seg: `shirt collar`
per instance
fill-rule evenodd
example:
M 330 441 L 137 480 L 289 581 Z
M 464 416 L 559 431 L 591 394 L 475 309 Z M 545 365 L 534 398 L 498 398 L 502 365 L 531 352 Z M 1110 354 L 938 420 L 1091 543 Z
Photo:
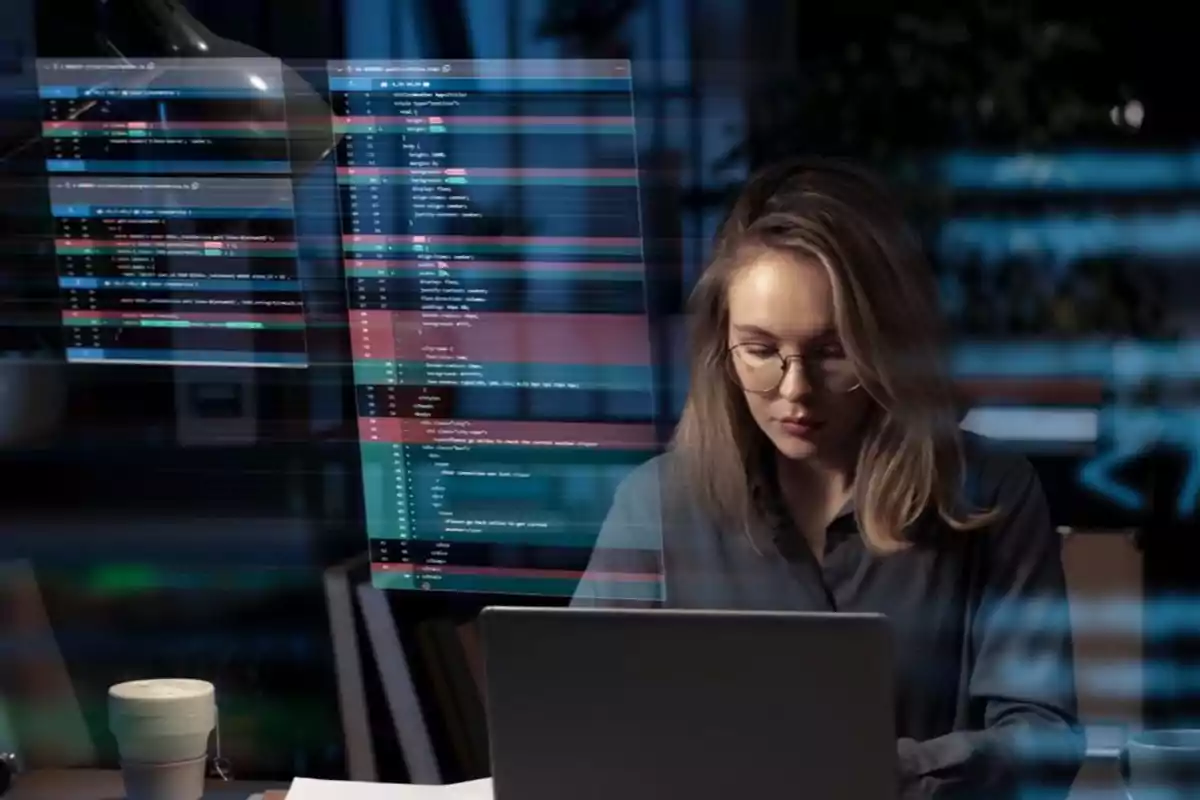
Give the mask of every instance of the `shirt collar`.
M 754 487 L 754 493 L 768 523 L 775 532 L 776 539 L 785 532 L 791 530 L 793 526 L 776 479 L 776 470 L 774 458 L 768 458 L 763 475 L 763 484 Z M 827 535 L 839 538 L 858 533 L 854 500 L 852 496 L 835 516 L 826 529 Z

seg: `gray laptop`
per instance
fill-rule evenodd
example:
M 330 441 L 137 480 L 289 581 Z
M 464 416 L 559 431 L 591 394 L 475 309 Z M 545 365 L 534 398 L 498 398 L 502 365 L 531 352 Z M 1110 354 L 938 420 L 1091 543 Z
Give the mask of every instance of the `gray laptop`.
M 524 608 L 491 607 L 482 613 L 492 770 L 496 800 L 731 800 L 735 798 L 809 797 L 824 800 L 894 800 L 898 791 L 893 701 L 891 635 L 881 615 L 855 614 Z

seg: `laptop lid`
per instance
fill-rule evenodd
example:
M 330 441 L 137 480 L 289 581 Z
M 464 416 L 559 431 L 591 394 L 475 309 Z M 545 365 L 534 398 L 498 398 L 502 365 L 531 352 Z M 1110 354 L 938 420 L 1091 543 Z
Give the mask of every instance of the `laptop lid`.
M 492 607 L 481 614 L 493 778 L 497 800 L 647 800 L 674 797 L 690 800 L 800 796 L 837 800 L 891 800 L 897 793 L 897 777 L 890 628 L 882 615 L 774 612 Z

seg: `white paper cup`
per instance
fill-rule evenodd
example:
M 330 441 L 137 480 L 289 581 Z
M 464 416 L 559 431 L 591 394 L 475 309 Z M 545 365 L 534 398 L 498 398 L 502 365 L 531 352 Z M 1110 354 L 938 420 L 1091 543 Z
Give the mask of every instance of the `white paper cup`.
M 209 738 L 216 725 L 215 691 L 211 683 L 189 679 L 148 679 L 114 685 L 109 690 L 109 727 L 116 740 L 126 786 L 127 800 L 199 800 L 203 793 Z
M 126 800 L 201 800 L 204 793 L 207 755 L 188 761 L 158 764 L 141 763 L 122 760 L 121 764 Z

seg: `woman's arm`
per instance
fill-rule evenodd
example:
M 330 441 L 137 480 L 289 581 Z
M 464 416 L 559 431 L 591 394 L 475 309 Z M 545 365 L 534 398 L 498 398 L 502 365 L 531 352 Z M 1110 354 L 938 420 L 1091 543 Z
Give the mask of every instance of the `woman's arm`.
M 902 738 L 898 745 L 905 800 L 958 797 L 995 799 L 1021 796 L 1052 800 L 1066 797 L 1084 756 L 1084 736 L 1077 719 L 1072 642 L 1060 538 L 1051 525 L 1045 498 L 1033 467 L 1021 458 L 1011 465 L 1000 482 L 997 501 L 1005 515 L 987 532 L 984 595 L 970 634 L 973 662 L 969 667 L 969 702 L 982 713 L 982 730 L 957 732 L 922 742 Z
M 629 589 L 623 585 L 619 576 L 629 574 L 662 575 L 662 522 L 660 488 L 661 457 L 638 467 L 622 481 L 615 493 L 613 502 L 603 524 L 584 575 L 572 598 L 571 605 L 581 607 L 644 607 L 658 605 L 658 602 L 617 599 L 629 596 Z

